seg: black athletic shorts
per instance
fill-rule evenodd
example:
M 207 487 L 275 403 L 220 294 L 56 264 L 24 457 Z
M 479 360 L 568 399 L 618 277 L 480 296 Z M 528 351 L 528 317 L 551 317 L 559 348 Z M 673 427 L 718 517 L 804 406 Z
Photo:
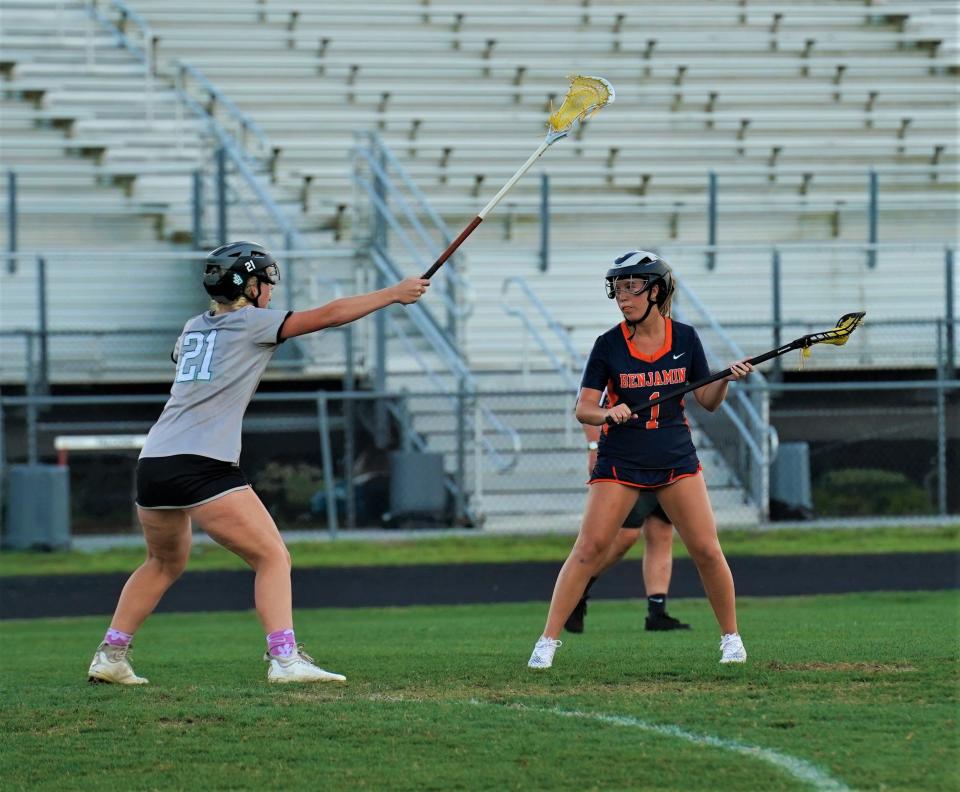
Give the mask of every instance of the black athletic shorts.
M 200 505 L 232 492 L 249 486 L 247 479 L 237 464 L 191 454 L 141 458 L 138 462 L 136 474 L 136 504 L 143 509 L 181 509 Z
M 665 522 L 670 523 L 671 521 L 664 511 L 658 500 L 654 491 L 650 490 L 640 490 L 636 503 L 624 521 L 623 528 L 639 529 L 648 516 L 656 517 Z

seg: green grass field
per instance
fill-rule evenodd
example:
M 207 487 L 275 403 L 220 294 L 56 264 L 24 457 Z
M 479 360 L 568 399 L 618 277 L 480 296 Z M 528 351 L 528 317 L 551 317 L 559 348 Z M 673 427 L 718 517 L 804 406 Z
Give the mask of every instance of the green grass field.
M 0 763 L 4 789 L 380 789 L 528 789 L 761 790 L 956 790 L 960 784 L 957 727 L 958 601 L 956 592 L 747 599 L 740 601 L 740 623 L 751 659 L 745 667 L 719 667 L 716 626 L 704 600 L 673 601 L 671 610 L 695 626 L 688 634 L 648 634 L 643 631 L 641 603 L 595 601 L 583 636 L 568 636 L 552 671 L 532 672 L 524 665 L 546 614 L 544 603 L 491 606 L 302 611 L 297 614 L 298 635 L 323 666 L 347 674 L 346 685 L 268 687 L 260 658 L 263 637 L 253 613 L 155 615 L 138 634 L 134 668 L 152 681 L 145 689 L 86 685 L 86 665 L 107 623 L 106 617 L 0 622 L 3 637 L 2 686 L 4 743 Z
M 290 549 L 295 567 L 392 565 L 564 560 L 572 545 L 574 536 L 567 534 L 517 535 L 478 535 L 374 541 L 350 538 L 346 535 L 334 542 L 322 541 L 290 543 Z M 960 524 L 935 527 L 882 527 L 858 529 L 791 529 L 767 531 L 729 530 L 721 531 L 721 541 L 727 555 L 861 554 L 895 552 L 931 552 L 960 550 Z M 143 549 L 139 546 L 91 552 L 5 552 L 0 555 L 0 576 L 83 573 L 132 572 L 143 559 Z M 246 568 L 239 558 L 212 544 L 196 544 L 193 549 L 190 565 L 192 571 Z M 680 539 L 675 539 L 674 552 L 677 557 L 685 557 L 686 551 Z M 630 554 L 635 557 L 640 555 L 638 546 Z

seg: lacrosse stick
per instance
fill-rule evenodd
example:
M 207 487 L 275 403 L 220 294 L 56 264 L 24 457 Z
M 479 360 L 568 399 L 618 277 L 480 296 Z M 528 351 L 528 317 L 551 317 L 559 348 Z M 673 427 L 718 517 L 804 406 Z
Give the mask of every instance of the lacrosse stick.
M 428 280 L 469 236 L 550 145 L 567 135 L 576 122 L 585 120 L 615 100 L 615 92 L 611 84 L 602 78 L 586 76 L 574 76 L 562 105 L 548 118 L 548 132 L 545 139 L 530 157 L 437 259 L 422 277 Z
M 866 312 L 857 312 L 843 315 L 832 329 L 802 336 L 778 348 L 749 359 L 747 362 L 754 366 L 796 349 L 801 349 L 804 357 L 809 356 L 811 346 L 822 343 L 840 346 L 845 344 L 854 330 L 862 323 Z M 668 400 L 680 397 L 700 387 L 724 378 L 731 374 L 731 369 L 727 368 L 716 373 L 640 405 L 630 405 L 634 417 L 638 417 L 638 411 L 650 409 Z M 611 426 L 615 423 L 608 416 L 605 422 Z

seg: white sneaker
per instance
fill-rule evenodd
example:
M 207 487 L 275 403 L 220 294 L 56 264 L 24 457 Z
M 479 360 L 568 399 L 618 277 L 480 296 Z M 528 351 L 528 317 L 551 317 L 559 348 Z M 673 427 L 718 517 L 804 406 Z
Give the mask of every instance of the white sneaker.
M 267 676 L 268 682 L 275 683 L 318 682 L 334 681 L 343 682 L 347 680 L 345 676 L 327 671 L 317 666 L 312 658 L 304 652 L 302 644 L 298 644 L 296 653 L 288 657 L 278 657 L 265 653 L 264 658 L 269 664 Z
M 720 648 L 722 655 L 720 662 L 722 664 L 745 663 L 747 658 L 747 654 L 741 638 L 739 634 L 735 633 L 731 634 L 724 634 L 721 639 Z
M 546 669 L 551 667 L 556 650 L 562 645 L 562 641 L 541 636 L 536 643 L 528 663 L 528 667 L 535 669 Z
M 129 660 L 132 644 L 125 646 L 113 646 L 103 642 L 96 651 L 88 671 L 88 681 L 92 683 L 112 683 L 128 685 L 135 685 L 148 684 L 148 679 L 137 676 L 133 670 Z

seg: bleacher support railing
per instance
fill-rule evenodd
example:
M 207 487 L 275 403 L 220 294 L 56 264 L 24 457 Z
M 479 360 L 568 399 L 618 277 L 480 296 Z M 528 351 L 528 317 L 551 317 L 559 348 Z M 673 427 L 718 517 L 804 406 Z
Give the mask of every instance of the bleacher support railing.
M 272 155 L 273 149 L 271 142 L 260 126 L 255 121 L 242 111 L 196 67 L 183 61 L 176 61 L 176 89 L 181 96 L 189 96 L 195 99 L 193 92 L 194 86 L 198 87 L 206 103 L 202 105 L 197 101 L 196 107 L 202 107 L 205 114 L 215 119 L 239 144 L 240 149 L 250 157 L 264 161 Z M 225 112 L 226 118 L 217 111 L 222 108 Z
M 571 392 L 575 392 L 579 385 L 578 374 L 584 363 L 583 356 L 577 352 L 567 331 L 562 327 L 534 293 L 525 279 L 519 276 L 514 276 L 504 280 L 501 289 L 501 306 L 504 312 L 520 321 L 524 329 L 521 352 L 521 367 L 526 387 L 530 387 L 530 360 L 528 339 L 532 338 Z M 525 311 L 509 302 L 508 293 L 513 285 L 519 289 L 547 327 L 560 343 L 563 351 L 563 358 L 558 357 Z M 573 410 L 568 410 L 563 419 L 565 438 L 568 445 L 573 445 L 574 426 L 576 422 Z
M 202 121 L 222 152 L 216 155 L 221 161 L 218 179 L 215 184 L 219 198 L 219 234 L 228 231 L 223 218 L 226 206 L 227 187 L 235 200 L 244 201 L 239 188 L 226 184 L 229 168 L 261 207 L 270 224 L 257 229 L 275 249 L 305 249 L 295 225 L 279 207 L 256 175 L 271 168 L 269 160 L 275 150 L 262 129 L 194 66 L 181 60 L 174 63 L 173 88 L 179 100 L 175 108 L 179 118 L 184 106 Z M 100 9 L 102 0 L 88 0 L 88 14 L 113 36 L 118 43 L 144 64 L 145 88 L 148 93 L 148 111 L 152 120 L 152 97 L 154 78 L 159 76 L 156 58 L 157 37 L 145 20 L 122 0 L 110 0 L 110 7 L 120 12 L 116 24 Z M 204 104 L 194 96 L 194 88 L 199 88 Z M 127 29 L 127 20 L 133 23 L 137 36 Z
M 374 132 L 361 134 L 354 150 L 354 185 L 369 208 L 369 236 L 367 244 L 379 287 L 403 278 L 401 262 L 422 273 L 452 239 L 449 230 L 389 149 Z M 472 405 L 462 405 L 463 394 L 474 394 L 478 388 L 476 380 L 459 349 L 459 322 L 470 311 L 469 288 L 454 267 L 450 267 L 433 280 L 446 310 L 446 323 L 440 322 L 425 304 L 419 303 L 407 306 L 402 319 L 380 311 L 374 318 L 376 329 L 376 388 L 385 391 L 387 378 L 386 350 L 388 331 L 399 341 L 444 398 L 457 411 L 456 422 L 461 435 L 477 433 Z M 503 471 L 515 466 L 521 447 L 519 435 L 489 408 L 483 408 L 481 444 L 496 471 Z M 416 335 L 425 340 L 441 368 L 437 369 L 419 349 L 410 332 L 411 324 Z M 487 431 L 505 438 L 510 452 L 502 452 L 487 438 Z M 463 483 L 457 480 L 454 495 L 466 510 Z M 458 443 L 458 459 L 463 459 L 462 443 Z M 458 464 L 458 471 L 462 471 L 464 464 Z M 394 238 L 400 246 L 390 244 Z
M 16 268 L 16 257 L 18 242 L 17 237 L 18 227 L 17 204 L 17 173 L 11 169 L 7 171 L 7 248 L 8 257 L 7 262 L 7 273 L 13 273 Z
M 728 395 L 717 413 L 699 412 L 697 421 L 735 473 L 764 520 L 767 516 L 769 501 L 770 466 L 776 455 L 778 440 L 776 431 L 770 424 L 768 395 L 766 378 L 756 371 L 751 377 L 754 391 L 749 396 L 735 384 L 728 390 Z M 724 367 L 732 360 L 744 359 L 748 356 L 733 340 L 692 290 L 677 279 L 677 293 L 673 313 L 679 320 L 694 325 L 700 332 L 708 362 L 714 370 Z
M 453 405 L 462 393 L 477 393 L 478 384 L 471 370 L 458 351 L 425 314 L 427 309 L 418 303 L 405 307 L 421 337 L 430 341 L 432 350 L 444 366 L 443 370 L 438 371 L 432 367 L 426 357 L 417 351 L 403 325 L 385 312 L 380 312 L 384 323 L 388 323 L 407 351 L 417 359 L 422 369 L 437 389 L 437 394 L 442 395 Z M 517 463 L 517 456 L 522 450 L 522 444 L 516 431 L 505 423 L 492 410 L 484 409 L 484 421 L 498 434 L 506 438 L 511 450 L 506 454 L 499 451 L 484 434 L 483 445 L 495 469 L 500 472 L 508 471 Z M 370 256 L 377 269 L 385 278 L 396 279 L 399 274 L 393 262 L 381 250 L 373 249 Z M 378 383 L 386 384 L 386 373 L 384 369 L 378 376 Z M 469 430 L 473 431 L 472 418 L 465 415 L 464 419 L 469 423 Z M 385 349 L 385 342 L 377 342 L 378 349 Z
M 144 82 L 146 98 L 146 117 L 149 122 L 153 119 L 153 110 L 154 81 L 156 74 L 156 55 L 157 37 L 145 19 L 121 0 L 110 0 L 109 7 L 118 12 L 117 23 L 112 23 L 101 9 L 101 0 L 88 0 L 88 12 L 91 18 L 100 22 L 106 29 L 112 33 L 120 45 L 124 47 L 140 60 L 144 67 Z M 88 58 L 95 58 L 95 48 L 88 43 Z M 133 22 L 133 30 L 128 29 L 127 21 Z M 88 27 L 88 34 L 93 32 Z
M 380 222 L 390 227 L 377 231 L 381 236 L 389 230 L 393 232 L 420 272 L 425 271 L 454 238 L 450 230 L 396 157 L 375 131 L 369 131 L 358 135 L 358 144 L 353 148 L 355 185 L 372 201 Z M 446 308 L 446 334 L 457 341 L 459 322 L 468 317 L 472 309 L 472 292 L 468 283 L 458 272 L 457 263 L 459 256 L 454 255 L 435 280 L 441 285 L 439 290 Z M 364 169 L 369 169 L 370 179 L 364 175 Z
M 531 337 L 553 365 L 563 382 L 573 390 L 579 385 L 579 373 L 585 361 L 583 355 L 577 351 L 568 333 L 539 299 L 522 276 L 511 276 L 503 281 L 501 288 L 501 306 L 504 312 L 520 321 L 525 330 L 523 348 L 521 352 L 523 374 L 528 377 L 530 370 L 527 336 Z M 557 356 L 541 333 L 537 329 L 527 313 L 509 301 L 509 293 L 513 287 L 519 290 L 561 345 L 563 353 L 563 358 Z

